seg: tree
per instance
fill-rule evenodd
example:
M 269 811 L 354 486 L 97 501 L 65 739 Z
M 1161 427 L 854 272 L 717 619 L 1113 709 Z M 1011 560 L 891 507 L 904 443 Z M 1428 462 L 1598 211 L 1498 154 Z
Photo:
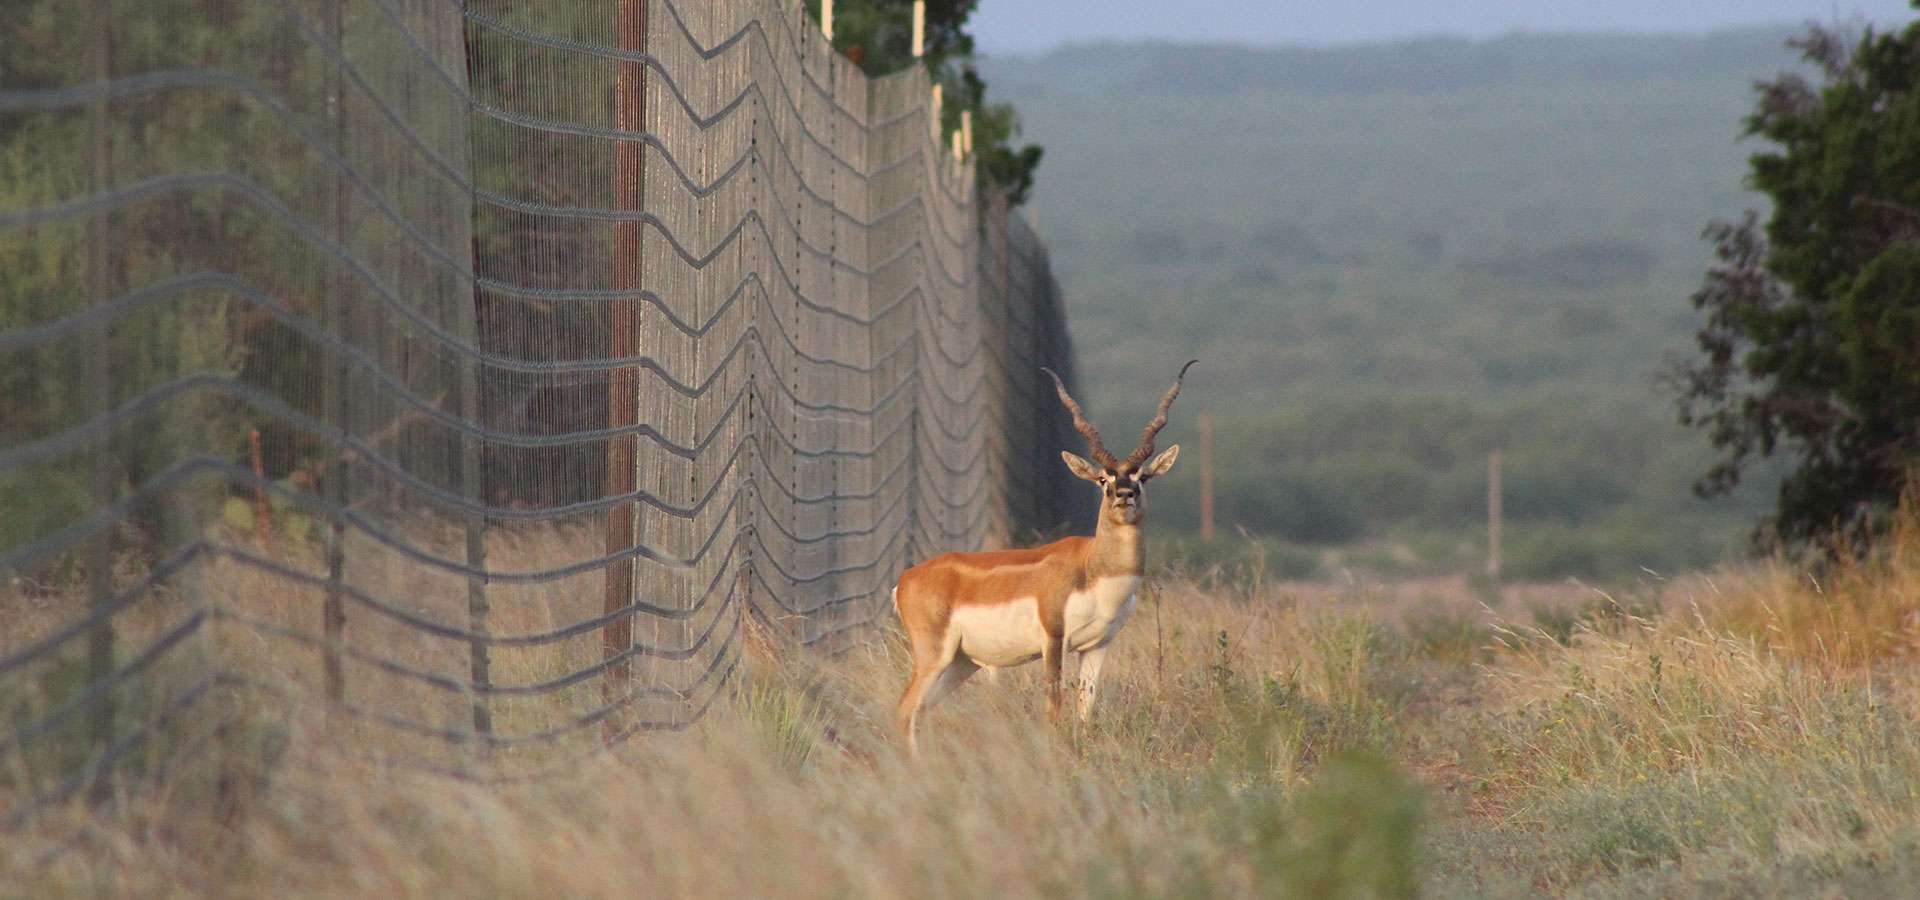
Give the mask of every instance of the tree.
M 943 127 L 947 132 L 959 127 L 960 110 L 974 110 L 974 143 L 982 175 L 1005 190 L 1013 204 L 1024 203 L 1044 151 L 1034 144 L 1014 146 L 1021 130 L 1016 112 L 1010 104 L 991 104 L 986 101 L 986 86 L 974 63 L 974 43 L 965 26 L 979 0 L 929 0 L 926 5 L 923 60 L 934 82 L 942 85 L 948 101 L 943 108 Z M 834 46 L 851 57 L 870 75 L 887 74 L 914 64 L 911 49 L 912 0 L 836 0 Z M 810 7 L 817 17 L 820 0 L 811 0 Z
M 1776 146 L 1751 158 L 1750 183 L 1773 201 L 1764 228 L 1753 210 L 1737 222 L 1717 221 L 1706 230 L 1717 258 L 1692 301 L 1707 317 L 1696 338 L 1701 356 L 1676 367 L 1681 422 L 1702 428 L 1723 455 L 1695 485 L 1702 496 L 1728 492 L 1755 461 L 1781 450 L 1798 464 L 1780 486 L 1776 509 L 1755 533 L 1760 544 L 1860 546 L 1884 524 L 1920 464 L 1920 91 L 1920 22 L 1893 33 L 1850 37 L 1818 26 L 1792 43 L 1820 75 L 1818 87 L 1792 72 L 1756 85 L 1758 97 L 1745 129 Z

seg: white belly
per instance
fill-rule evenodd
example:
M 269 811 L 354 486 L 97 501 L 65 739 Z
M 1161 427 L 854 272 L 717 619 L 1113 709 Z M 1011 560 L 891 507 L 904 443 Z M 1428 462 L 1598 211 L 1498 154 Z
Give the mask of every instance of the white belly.
M 1065 611 L 1065 645 L 1068 650 L 1083 651 L 1105 646 L 1117 634 L 1133 610 L 1141 578 L 1137 576 L 1111 576 L 1097 579 L 1088 589 L 1070 594 Z
M 1042 656 L 1044 633 L 1038 615 L 1036 598 L 1028 597 L 1001 604 L 962 606 L 954 610 L 950 625 L 959 635 L 959 653 L 982 666 L 1016 666 Z

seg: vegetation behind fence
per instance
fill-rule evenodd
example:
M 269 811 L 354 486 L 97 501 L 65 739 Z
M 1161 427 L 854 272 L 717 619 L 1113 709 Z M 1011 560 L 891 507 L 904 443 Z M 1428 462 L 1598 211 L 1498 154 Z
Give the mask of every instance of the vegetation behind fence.
M 734 667 L 750 620 L 798 645 L 833 646 L 888 615 L 888 588 L 904 565 L 947 550 L 1006 544 L 1058 529 L 1070 518 L 1056 456 L 1067 431 L 1038 367 L 1072 371 L 1063 311 L 1044 248 L 998 193 L 977 183 L 963 137 L 945 134 L 923 69 L 870 79 L 831 48 L 796 2 L 605 0 L 528 4 L 491 0 L 289 0 L 227 5 L 184 0 L 31 0 L 0 54 L 0 576 L 0 817 L 16 823 L 114 772 L 154 773 L 210 735 L 230 737 L 240 704 L 324 699 L 343 732 L 372 732 L 426 766 L 553 762 L 541 749 L 681 726 L 699 717 Z

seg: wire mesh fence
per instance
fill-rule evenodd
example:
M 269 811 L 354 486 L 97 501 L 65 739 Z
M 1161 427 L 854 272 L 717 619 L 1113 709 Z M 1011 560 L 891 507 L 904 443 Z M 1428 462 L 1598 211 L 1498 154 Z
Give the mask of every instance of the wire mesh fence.
M 1041 242 L 941 139 L 923 69 L 872 79 L 832 50 L 796 2 L 583 0 L 535 4 L 490 0 L 28 0 L 0 58 L 0 586 L 0 817 L 13 825 L 92 786 L 157 772 L 230 726 L 245 705 L 317 702 L 342 732 L 424 765 L 497 773 L 537 770 L 555 751 L 695 721 L 734 671 L 749 618 L 797 646 L 837 647 L 888 616 L 887 589 L 904 566 L 941 551 L 1009 543 L 1056 529 L 1071 516 L 1055 471 L 1068 428 L 1038 369 L 1072 370 L 1060 297 Z

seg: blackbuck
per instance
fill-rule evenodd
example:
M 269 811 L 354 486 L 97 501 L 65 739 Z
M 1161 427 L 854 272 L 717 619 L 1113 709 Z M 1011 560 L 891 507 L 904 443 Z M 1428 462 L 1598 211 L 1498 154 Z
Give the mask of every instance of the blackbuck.
M 1070 537 L 1036 548 L 988 552 L 950 553 L 929 559 L 905 571 L 894 589 L 893 600 L 911 645 L 913 671 L 898 708 L 898 724 L 913 749 L 918 716 L 984 667 L 1002 668 L 1044 659 L 1048 715 L 1057 722 L 1061 713 L 1063 656 L 1078 651 L 1077 706 L 1082 721 L 1090 717 L 1105 651 L 1131 614 L 1143 575 L 1144 484 L 1170 471 L 1180 451 L 1176 445 L 1155 456 L 1155 437 L 1164 426 L 1186 370 L 1198 360 L 1184 364 L 1131 454 L 1115 459 L 1056 373 L 1044 368 L 1094 460 L 1061 451 L 1070 472 L 1101 487 L 1101 497 L 1095 535 Z

